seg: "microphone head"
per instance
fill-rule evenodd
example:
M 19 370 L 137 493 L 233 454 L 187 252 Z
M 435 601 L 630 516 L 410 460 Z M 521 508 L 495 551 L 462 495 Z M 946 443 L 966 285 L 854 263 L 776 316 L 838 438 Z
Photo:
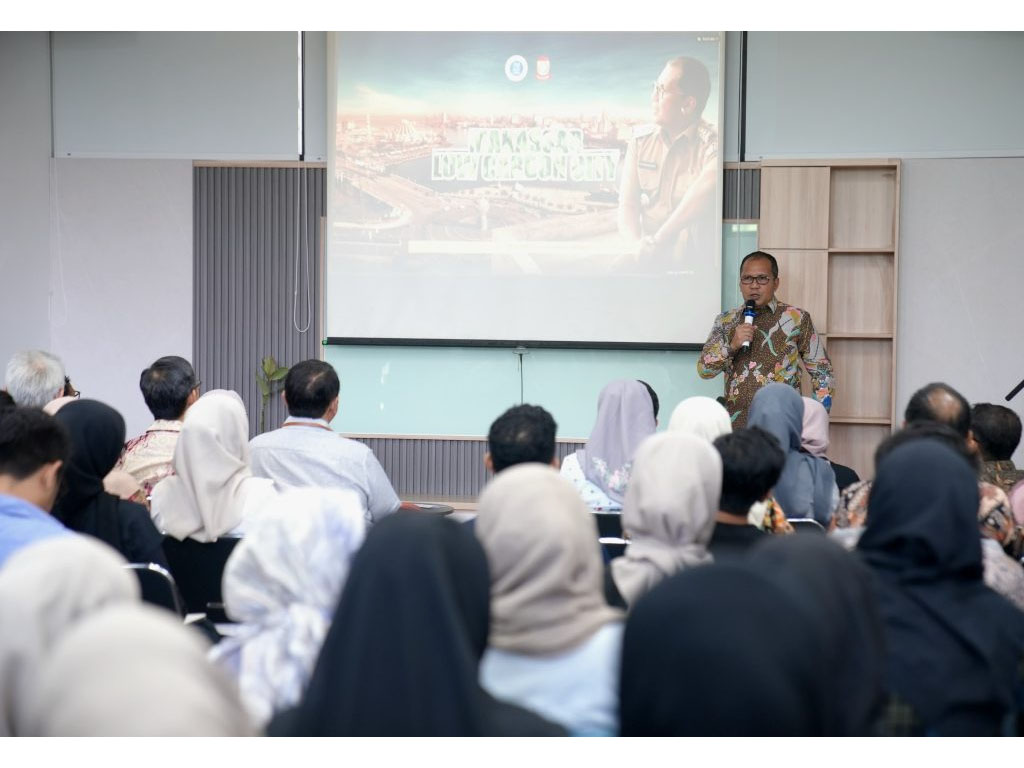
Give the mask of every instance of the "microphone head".
M 754 310 L 756 306 L 756 302 L 752 299 L 750 299 L 745 302 L 745 308 L 748 310 Z

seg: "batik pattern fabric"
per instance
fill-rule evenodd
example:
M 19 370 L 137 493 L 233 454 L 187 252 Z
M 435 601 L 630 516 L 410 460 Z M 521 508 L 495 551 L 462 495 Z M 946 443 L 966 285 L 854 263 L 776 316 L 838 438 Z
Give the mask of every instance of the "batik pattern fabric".
M 183 422 L 175 420 L 157 420 L 140 436 L 127 441 L 115 468 L 123 470 L 132 476 L 142 487 L 144 494 L 142 503 L 149 503 L 144 499 L 151 494 L 154 486 L 163 479 L 174 474 L 173 457 Z
M 1002 489 L 1005 493 L 1009 494 L 1014 485 L 1024 479 L 1024 470 L 1017 469 L 1012 459 L 1003 461 L 989 461 L 984 463 L 982 470 L 981 479 Z
M 824 345 L 815 330 L 810 314 L 799 308 L 774 300 L 766 306 L 758 308 L 754 319 L 755 337 L 749 349 L 732 352 L 729 342 L 736 327 L 743 322 L 743 306 L 721 314 L 715 319 L 713 327 L 697 361 L 698 375 L 708 380 L 723 372 L 725 376 L 725 405 L 732 418 L 734 427 L 745 426 L 749 407 L 755 393 L 768 383 L 777 382 L 789 385 L 799 391 L 801 382 L 800 361 L 804 364 L 811 381 L 813 398 L 829 410 L 834 396 L 834 373 Z

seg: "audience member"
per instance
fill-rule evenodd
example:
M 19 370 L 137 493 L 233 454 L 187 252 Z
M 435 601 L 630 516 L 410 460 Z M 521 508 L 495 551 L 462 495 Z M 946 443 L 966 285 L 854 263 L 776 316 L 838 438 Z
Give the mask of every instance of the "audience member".
M 919 440 L 897 447 L 879 463 L 870 496 L 871 515 L 856 548 L 874 572 L 875 593 L 885 625 L 888 662 L 887 687 L 890 697 L 884 732 L 896 735 L 998 735 L 1015 709 L 1020 687 L 1019 671 L 1024 652 L 1024 614 L 982 583 L 982 554 L 977 529 L 978 488 L 976 475 L 963 457 L 935 440 Z
M 310 359 L 291 366 L 285 379 L 284 399 L 290 414 L 281 428 L 255 437 L 250 443 L 253 475 L 274 480 L 280 487 L 331 487 L 354 490 L 360 495 L 370 524 L 399 509 L 400 502 L 379 462 L 369 448 L 360 442 L 342 437 L 331 428 L 330 423 L 338 412 L 340 383 L 334 368 L 326 362 Z
M 1015 412 L 1003 406 L 987 403 L 974 404 L 971 413 L 971 432 L 983 463 L 981 477 L 982 481 L 994 484 L 1008 494 L 1014 485 L 1024 479 L 1024 470 L 1017 469 L 1012 458 L 1020 442 L 1022 430 L 1021 420 Z
M 824 733 L 836 736 L 861 736 L 877 734 L 885 702 L 885 656 L 884 631 L 872 588 L 871 573 L 857 558 L 823 536 L 790 536 L 786 537 L 766 537 L 751 551 L 746 563 L 751 569 L 778 585 L 805 610 L 819 632 L 812 643 L 806 643 L 806 652 L 822 655 L 829 692 L 823 702 Z
M 539 406 L 524 404 L 508 409 L 492 423 L 488 433 L 487 450 L 484 457 L 485 468 L 496 474 L 513 465 L 532 462 L 548 464 L 558 470 L 559 466 L 555 451 L 557 425 L 549 412 Z
M 44 736 L 250 736 L 256 734 L 229 679 L 206 659 L 206 645 L 200 634 L 182 624 L 166 611 L 147 605 L 112 605 L 82 620 L 54 646 L 27 702 L 26 735 Z
M 633 604 L 661 580 L 680 570 L 710 563 L 713 559 L 708 551 L 722 486 L 722 460 L 706 439 L 679 432 L 667 432 L 648 437 L 636 451 L 631 481 L 627 491 L 622 516 L 622 525 L 629 539 L 624 555 L 611 561 L 606 573 L 605 594 L 609 604 L 624 607 Z
M 716 399 L 700 396 L 693 396 L 685 399 L 679 403 L 673 411 L 668 426 L 668 431 L 679 431 L 700 437 L 712 443 L 717 437 L 732 432 L 731 419 L 727 410 Z
M 139 483 L 145 495 L 149 496 L 158 482 L 174 473 L 173 458 L 186 410 L 198 400 L 200 383 L 196 378 L 192 365 L 182 357 L 166 356 L 160 358 L 142 372 L 139 385 L 145 402 L 155 420 L 143 434 L 128 441 L 115 467 L 126 472 Z
M 480 682 L 496 698 L 515 703 L 565 727 L 572 735 L 610 735 L 616 732 L 616 683 L 622 631 L 621 614 L 606 605 L 602 592 L 602 566 L 596 522 L 571 485 L 548 465 L 524 464 L 498 474 L 480 496 L 475 530 L 490 563 L 492 630 L 490 646 L 481 663 Z
M 812 518 L 827 527 L 839 499 L 833 470 L 827 460 L 801 452 L 804 404 L 798 392 L 787 384 L 771 383 L 758 390 L 751 403 L 747 425 L 760 427 L 775 437 L 786 455 L 786 460 L 781 475 L 774 488 L 773 494 L 788 518 Z
M 52 514 L 69 529 L 96 537 L 120 552 L 130 563 L 156 563 L 164 568 L 168 567 L 162 548 L 162 538 L 144 506 L 120 499 L 104 490 L 104 479 L 116 462 L 124 442 L 125 424 L 121 415 L 111 407 L 95 400 L 78 400 L 61 408 L 54 418 L 66 428 L 71 442 L 71 455 L 64 469 L 61 489 Z
M 126 561 L 106 544 L 84 536 L 63 536 L 37 542 L 23 548 L 11 557 L 0 571 L 0 675 L 0 736 L 20 735 L 25 732 L 24 711 L 26 698 L 35 684 L 35 677 L 47 663 L 46 657 L 51 648 L 79 621 L 106 605 L 121 602 L 138 602 L 140 594 L 138 581 L 130 571 L 125 570 Z
M 52 417 L 35 408 L 15 407 L 0 409 L 0 566 L 18 549 L 39 539 L 68 534 L 67 529 L 49 513 L 52 508 L 60 487 L 62 469 L 71 451 L 70 441 L 65 429 Z
M 857 473 L 851 468 L 828 459 L 827 454 L 829 447 L 829 414 L 821 403 L 811 398 L 803 397 L 803 422 L 801 436 L 801 450 L 813 456 L 825 459 L 831 466 L 835 475 L 837 487 L 840 492 L 853 483 L 859 480 Z
M 772 489 L 781 474 L 785 461 L 785 455 L 774 436 L 758 427 L 754 426 L 740 429 L 715 439 L 714 446 L 720 455 L 722 464 L 722 481 L 715 526 L 708 547 L 716 562 L 734 560 L 744 557 L 750 547 L 767 535 L 759 526 L 751 524 L 751 517 L 762 519 L 765 515 L 765 509 L 750 512 L 754 505 L 767 506 Z
M 685 570 L 662 581 L 631 610 L 624 634 L 621 674 L 621 736 L 825 736 L 828 725 L 824 706 L 831 686 L 825 670 L 825 659 L 814 643 L 825 617 L 813 617 L 796 598 L 761 574 L 737 565 L 717 565 Z
M 21 406 L 41 408 L 49 402 L 64 395 L 65 375 L 62 362 L 54 354 L 41 350 L 26 350 L 15 353 L 7 364 L 5 375 L 5 388 L 16 404 Z
M 211 659 L 238 681 L 241 698 L 254 722 L 262 728 L 275 712 L 297 705 L 311 674 L 354 555 L 363 542 L 365 531 L 364 509 L 356 492 L 347 489 L 288 489 L 269 504 L 228 558 L 223 577 L 223 594 L 226 614 L 238 623 L 237 629 L 211 651 Z
M 478 664 L 487 644 L 490 617 L 487 558 L 472 534 L 456 523 L 431 515 L 400 512 L 373 526 L 353 563 L 305 695 L 298 706 L 274 718 L 268 730 L 269 735 L 314 736 L 399 736 L 562 735 L 564 731 L 534 714 L 491 697 L 478 683 Z
M 657 413 L 649 386 L 637 380 L 615 380 L 605 386 L 599 395 L 596 421 L 585 447 L 566 457 L 561 464 L 561 474 L 571 482 L 591 509 L 606 511 L 620 511 L 628 484 L 634 452 L 642 440 L 655 431 L 657 424 Z
M 240 397 L 232 391 L 214 390 L 203 395 L 188 411 L 183 423 L 173 461 L 175 474 L 157 483 L 153 490 L 151 508 L 154 522 L 164 532 L 180 540 L 187 538 L 209 542 L 229 532 L 244 532 L 246 521 L 259 514 L 263 506 L 278 493 L 272 480 L 253 476 L 249 463 L 248 420 Z

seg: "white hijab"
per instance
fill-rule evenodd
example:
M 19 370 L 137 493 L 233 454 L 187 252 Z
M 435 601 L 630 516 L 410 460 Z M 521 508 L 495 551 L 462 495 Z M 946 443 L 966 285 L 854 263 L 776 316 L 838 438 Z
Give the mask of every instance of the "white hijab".
M 681 401 L 672 412 L 667 431 L 692 434 L 712 442 L 718 437 L 732 432 L 731 418 L 727 410 L 718 402 L 712 398 L 701 396 L 694 396 Z
M 307 684 L 348 574 L 351 558 L 360 547 L 366 534 L 365 511 L 359 496 L 352 490 L 310 488 L 288 490 L 271 502 L 236 547 L 227 562 L 223 579 L 224 600 L 227 614 L 240 623 L 239 631 L 216 646 L 210 653 L 211 660 L 237 677 L 242 700 L 254 720 L 262 726 L 277 712 L 297 704 Z
M 254 736 L 254 730 L 229 679 L 206 660 L 207 645 L 198 630 L 184 626 L 168 611 L 143 604 L 109 606 L 82 621 L 55 646 L 28 699 L 26 735 L 51 736 Z
M 252 477 L 249 456 L 247 416 L 239 396 L 231 391 L 215 390 L 203 395 L 186 413 L 173 458 L 175 474 L 160 481 L 153 489 L 151 507 L 154 521 L 161 530 L 180 540 L 190 537 L 203 542 L 213 541 L 239 526 L 247 514 L 274 495 L 274 481 Z
M 667 432 L 649 437 L 637 450 L 631 483 L 627 493 L 622 514 L 622 526 L 630 538 L 624 555 L 611 562 L 612 576 L 620 593 L 630 606 L 660 581 L 682 569 L 710 563 L 712 559 L 707 547 L 712 535 L 721 492 L 723 472 L 721 459 L 716 449 L 704 439 L 676 432 Z
M 140 590 L 136 577 L 124 568 L 127 563 L 116 551 L 104 543 L 87 536 L 67 535 L 49 538 L 22 548 L 10 557 L 0 572 L 0 736 L 19 735 L 24 731 L 24 702 L 52 646 L 77 623 L 107 604 L 139 601 Z
M 603 572 L 596 521 L 572 485 L 551 467 L 533 462 L 506 468 L 487 485 L 480 497 L 474 531 L 489 560 L 491 581 L 491 645 L 500 649 L 530 655 L 551 654 L 577 647 L 608 622 L 622 619 L 621 613 L 606 605 L 603 593 Z

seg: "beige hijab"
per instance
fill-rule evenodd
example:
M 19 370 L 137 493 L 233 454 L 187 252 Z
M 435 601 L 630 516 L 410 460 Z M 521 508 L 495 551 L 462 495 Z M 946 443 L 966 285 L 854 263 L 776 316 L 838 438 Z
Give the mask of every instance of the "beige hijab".
M 204 394 L 186 413 L 174 454 L 173 463 L 176 474 L 159 482 L 153 489 L 151 507 L 154 521 L 160 529 L 180 540 L 190 537 L 199 541 L 212 541 L 239 526 L 243 519 L 249 495 L 270 497 L 274 488 L 272 480 L 253 477 L 249 464 L 248 423 L 244 407 L 236 393 L 217 390 Z
M 23 733 L 24 701 L 51 647 L 79 621 L 107 604 L 139 601 L 140 591 L 136 577 L 124 568 L 127 563 L 115 550 L 98 540 L 85 536 L 68 535 L 48 538 L 23 548 L 10 557 L 0 572 L 0 736 Z
M 718 402 L 712 398 L 701 396 L 694 396 L 681 401 L 672 412 L 667 431 L 691 434 L 712 442 L 718 437 L 732 432 L 731 418 L 727 410 Z
M 207 644 L 197 630 L 182 625 L 171 613 L 146 604 L 110 606 L 83 621 L 56 645 L 27 702 L 27 734 L 45 736 L 254 736 L 253 728 L 230 681 L 206 659 Z
M 622 527 L 631 537 L 624 556 L 611 561 L 612 576 L 619 591 L 629 606 L 663 579 L 683 569 L 709 563 L 713 560 L 707 549 L 713 531 L 720 498 L 723 472 L 721 459 L 715 448 L 704 439 L 683 433 L 668 432 L 652 436 L 640 444 L 634 462 L 633 475 L 622 512 Z
M 621 613 L 607 606 L 603 596 L 603 568 L 599 548 L 596 522 L 572 485 L 549 466 L 532 463 L 513 466 L 501 472 L 488 485 L 480 497 L 475 532 L 487 555 L 491 571 L 492 620 L 490 644 L 496 648 L 526 654 L 551 654 L 577 646 L 608 622 L 621 619 Z

